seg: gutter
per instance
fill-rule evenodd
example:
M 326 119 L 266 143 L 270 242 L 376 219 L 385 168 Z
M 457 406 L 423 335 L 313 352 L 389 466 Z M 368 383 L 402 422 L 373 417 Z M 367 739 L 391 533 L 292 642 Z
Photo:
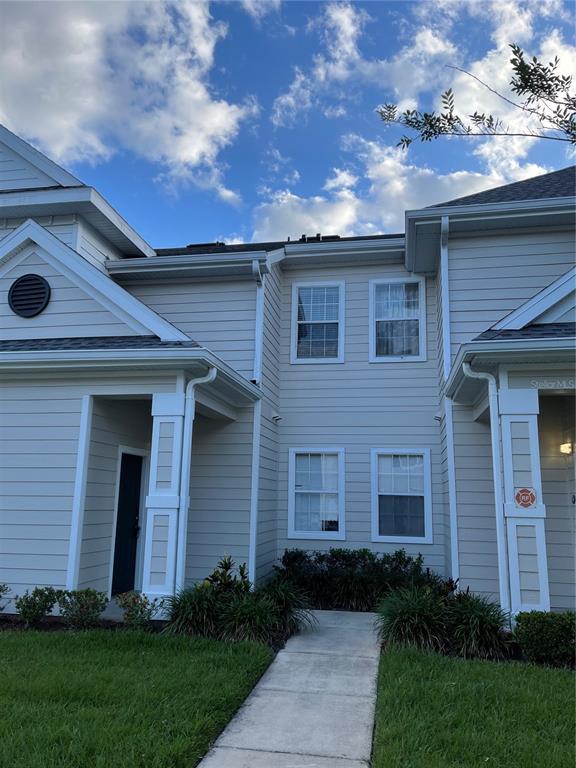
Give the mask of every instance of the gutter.
M 493 475 L 497 546 L 500 604 L 503 610 L 507 613 L 511 611 L 509 577 L 508 566 L 506 529 L 504 517 L 504 496 L 502 482 L 501 433 L 501 429 L 496 378 L 491 373 L 474 371 L 469 363 L 463 362 L 462 369 L 464 376 L 488 382 L 488 395 L 490 410 L 492 454 L 492 467 Z

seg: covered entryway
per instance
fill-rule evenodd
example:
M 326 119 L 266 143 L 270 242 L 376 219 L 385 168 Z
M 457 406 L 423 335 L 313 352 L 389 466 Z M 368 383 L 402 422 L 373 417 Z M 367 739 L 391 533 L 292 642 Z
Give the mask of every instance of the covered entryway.
M 144 455 L 128 448 L 120 450 L 120 461 L 118 485 L 118 495 L 116 507 L 116 522 L 114 540 L 114 553 L 111 591 L 112 595 L 134 590 L 136 581 L 136 568 L 140 546 L 140 520 L 142 513 L 142 506 L 144 471 Z

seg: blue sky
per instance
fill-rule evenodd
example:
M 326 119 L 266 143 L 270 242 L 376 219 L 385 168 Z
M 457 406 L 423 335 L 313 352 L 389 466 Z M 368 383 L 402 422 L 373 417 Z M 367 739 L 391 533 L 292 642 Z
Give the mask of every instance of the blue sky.
M 507 107 L 446 65 L 465 67 L 505 92 L 509 76 L 507 43 L 516 41 L 531 53 L 550 58 L 557 53 L 566 72 L 576 71 L 571 4 L 553 0 L 437 0 L 433 2 L 288 2 L 256 0 L 221 2 L 48 2 L 0 3 L 0 122 L 30 141 L 102 193 L 154 247 L 170 247 L 192 242 L 281 239 L 319 232 L 344 235 L 402 231 L 402 212 L 564 166 L 574 161 L 566 146 L 529 139 L 443 140 L 402 151 L 395 147 L 401 132 L 384 127 L 373 110 L 380 103 L 397 100 L 404 106 L 435 107 L 441 91 L 452 85 L 462 107 L 495 110 L 512 125 L 517 118 Z

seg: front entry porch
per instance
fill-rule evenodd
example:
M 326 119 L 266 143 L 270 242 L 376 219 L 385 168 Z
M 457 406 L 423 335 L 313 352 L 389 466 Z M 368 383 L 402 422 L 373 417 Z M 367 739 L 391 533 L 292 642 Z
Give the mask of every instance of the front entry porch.
M 243 561 L 249 561 L 250 500 L 254 403 L 240 393 L 235 402 L 231 389 L 211 387 L 217 376 L 215 371 L 198 378 L 175 377 L 173 391 L 128 394 L 84 395 L 80 447 L 77 474 L 78 504 L 70 541 L 68 589 L 92 588 L 113 596 L 134 589 L 153 597 L 164 597 L 207 575 L 225 552 Z M 240 484 L 245 492 L 234 492 Z

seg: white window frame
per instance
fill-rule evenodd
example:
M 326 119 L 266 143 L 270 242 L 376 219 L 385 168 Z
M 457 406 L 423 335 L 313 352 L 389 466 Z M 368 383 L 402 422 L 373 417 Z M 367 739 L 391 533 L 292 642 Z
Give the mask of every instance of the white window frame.
M 373 279 L 369 281 L 369 363 L 406 362 L 422 362 L 427 360 L 426 339 L 426 276 L 407 276 L 405 277 L 394 277 Z M 387 356 L 376 356 L 376 325 L 375 311 L 376 301 L 375 297 L 377 285 L 417 283 L 419 287 L 419 355 Z
M 407 448 L 403 447 L 387 448 L 372 448 L 371 453 L 371 492 L 372 542 L 419 544 L 433 544 L 432 498 L 431 469 L 431 452 L 429 448 Z M 418 455 L 423 457 L 424 471 L 424 536 L 420 537 L 396 536 L 383 536 L 379 535 L 378 474 L 378 458 L 383 455 Z
M 344 362 L 345 322 L 345 281 L 316 281 L 314 282 L 293 282 L 292 287 L 291 312 L 291 335 L 290 358 L 291 364 L 335 364 Z M 337 287 L 339 291 L 338 322 L 338 356 L 333 358 L 298 358 L 297 353 L 298 321 L 298 292 L 300 288 L 324 288 L 326 287 Z
M 289 449 L 288 474 L 288 538 L 314 540 L 318 539 L 343 541 L 346 537 L 345 530 L 345 449 L 341 447 L 300 447 Z M 335 454 L 338 458 L 338 512 L 339 528 L 338 532 L 330 531 L 300 531 L 295 529 L 295 498 L 296 494 L 295 481 L 295 464 L 296 454 L 308 454 L 312 453 Z

